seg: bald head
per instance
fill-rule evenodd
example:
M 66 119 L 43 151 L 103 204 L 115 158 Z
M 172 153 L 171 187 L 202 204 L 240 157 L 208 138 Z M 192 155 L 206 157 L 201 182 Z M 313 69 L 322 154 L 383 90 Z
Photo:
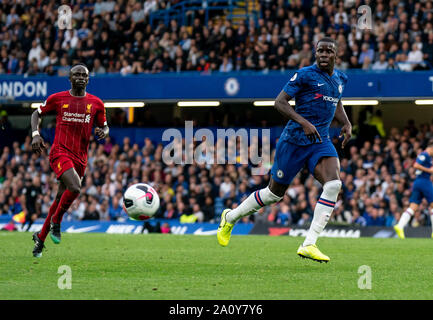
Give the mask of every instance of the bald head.
M 80 92 L 84 91 L 88 83 L 89 79 L 89 72 L 86 66 L 82 64 L 78 64 L 73 66 L 70 70 L 69 79 L 71 83 L 72 89 L 75 92 Z

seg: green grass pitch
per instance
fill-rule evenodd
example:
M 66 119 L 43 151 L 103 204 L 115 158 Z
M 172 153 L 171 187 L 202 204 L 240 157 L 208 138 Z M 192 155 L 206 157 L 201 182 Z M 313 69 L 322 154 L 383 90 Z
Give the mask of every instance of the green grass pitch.
M 433 299 L 433 283 L 431 279 L 433 264 L 433 239 L 376 239 L 370 238 L 352 239 L 320 238 L 318 242 L 319 248 L 332 259 L 328 264 L 302 259 L 295 253 L 304 238 L 259 236 L 233 236 L 230 245 L 224 248 L 218 245 L 215 236 L 171 235 L 152 234 L 142 235 L 74 234 L 63 234 L 61 245 L 54 245 L 48 237 L 42 259 L 33 258 L 31 233 L 0 233 L 0 299 L 144 299 L 203 300 L 220 299 L 224 300 L 336 299 Z M 63 265 L 70 266 L 72 273 L 72 289 L 58 289 L 59 274 L 57 269 Z M 363 274 L 358 274 L 358 268 L 364 265 L 371 267 L 371 289 L 358 289 L 358 280 Z

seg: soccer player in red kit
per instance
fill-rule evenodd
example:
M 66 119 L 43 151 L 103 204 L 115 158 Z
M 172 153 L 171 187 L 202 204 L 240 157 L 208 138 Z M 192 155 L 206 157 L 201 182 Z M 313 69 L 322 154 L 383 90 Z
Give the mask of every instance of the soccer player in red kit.
M 55 137 L 49 155 L 50 166 L 55 173 L 59 182 L 59 188 L 55 199 L 51 206 L 41 231 L 33 234 L 34 247 L 33 252 L 33 257 L 41 257 L 45 239 L 49 232 L 51 238 L 55 244 L 60 243 L 61 239 L 60 227 L 63 216 L 80 193 L 82 179 L 85 173 L 90 136 L 92 132 L 93 124 L 96 124 L 95 135 L 98 140 L 103 139 L 108 136 L 109 129 L 107 125 L 104 104 L 99 98 L 86 92 L 86 88 L 89 80 L 89 72 L 85 64 L 76 64 L 70 69 L 69 79 L 71 83 L 71 90 L 60 92 L 51 95 L 31 116 L 32 136 L 32 149 L 39 155 L 45 147 L 44 142 L 39 132 L 40 117 L 53 111 L 56 115 L 56 122 Z

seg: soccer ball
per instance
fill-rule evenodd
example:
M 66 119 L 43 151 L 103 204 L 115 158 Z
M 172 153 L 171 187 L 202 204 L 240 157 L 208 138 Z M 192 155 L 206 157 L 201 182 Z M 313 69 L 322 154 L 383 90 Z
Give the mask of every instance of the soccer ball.
M 157 192 L 150 186 L 146 184 L 142 183 L 138 183 L 133 185 L 128 188 L 124 194 L 123 201 L 123 207 L 125 211 L 131 219 L 136 220 L 145 220 L 150 218 L 154 216 L 158 209 L 160 205 L 160 199 Z

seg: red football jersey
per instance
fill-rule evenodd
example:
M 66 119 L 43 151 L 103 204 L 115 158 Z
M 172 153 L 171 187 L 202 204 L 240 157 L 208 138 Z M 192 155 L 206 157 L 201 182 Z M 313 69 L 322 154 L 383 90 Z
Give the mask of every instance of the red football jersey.
M 56 112 L 56 125 L 54 141 L 49 155 L 50 159 L 54 159 L 61 155 L 66 155 L 77 161 L 85 166 L 87 163 L 87 157 L 90 137 L 94 121 L 97 127 L 107 126 L 104 103 L 97 97 L 88 93 L 82 97 L 72 96 L 69 91 L 65 91 L 53 94 L 37 109 L 40 115 L 52 112 Z

